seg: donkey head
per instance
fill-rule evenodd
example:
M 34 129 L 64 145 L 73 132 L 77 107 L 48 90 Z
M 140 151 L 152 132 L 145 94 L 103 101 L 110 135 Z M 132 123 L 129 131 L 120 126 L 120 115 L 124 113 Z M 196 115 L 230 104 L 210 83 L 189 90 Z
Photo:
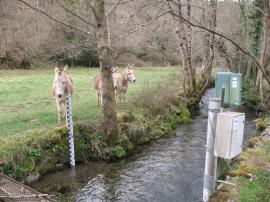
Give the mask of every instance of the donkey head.
M 134 64 L 130 65 L 129 63 L 128 65 L 125 69 L 125 78 L 127 81 L 134 82 L 136 81 L 136 78 L 134 72 Z
M 67 67 L 67 64 L 64 68 L 60 68 L 56 66 L 55 67 L 55 68 L 54 72 L 55 70 L 54 84 L 55 90 L 54 88 L 55 96 L 56 96 L 60 98 L 62 98 L 66 92 L 67 86 L 67 80 L 66 73 L 68 65 Z

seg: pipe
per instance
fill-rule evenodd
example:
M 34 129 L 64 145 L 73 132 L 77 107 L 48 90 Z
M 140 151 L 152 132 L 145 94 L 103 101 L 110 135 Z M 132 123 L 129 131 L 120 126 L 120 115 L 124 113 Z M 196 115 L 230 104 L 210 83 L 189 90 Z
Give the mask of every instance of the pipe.
M 217 158 L 215 158 L 214 153 L 214 149 L 215 137 L 216 127 L 217 115 L 220 111 L 221 107 L 221 99 L 219 98 L 209 98 L 208 115 L 207 137 L 206 153 L 205 166 L 204 178 L 203 193 L 203 201 L 205 202 L 209 201 L 209 198 L 214 191 L 215 189 L 215 174 L 216 164 Z

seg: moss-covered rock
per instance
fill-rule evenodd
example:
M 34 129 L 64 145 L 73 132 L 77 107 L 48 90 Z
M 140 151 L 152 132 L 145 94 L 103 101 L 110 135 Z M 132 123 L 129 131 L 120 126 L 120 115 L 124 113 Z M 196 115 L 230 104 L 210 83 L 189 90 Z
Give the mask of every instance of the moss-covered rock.
M 255 171 L 254 167 L 251 166 L 246 164 L 240 164 L 238 168 L 234 170 L 230 171 L 229 171 L 228 175 L 232 177 L 241 176 L 246 176 L 247 174 L 254 173 Z

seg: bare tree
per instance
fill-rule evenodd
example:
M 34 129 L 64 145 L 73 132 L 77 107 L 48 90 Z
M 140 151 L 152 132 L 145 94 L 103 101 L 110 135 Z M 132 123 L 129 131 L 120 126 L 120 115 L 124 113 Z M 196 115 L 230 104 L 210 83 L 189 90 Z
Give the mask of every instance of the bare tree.
M 111 48 L 108 40 L 107 21 L 105 13 L 105 4 L 104 0 L 96 0 L 95 4 L 92 8 L 95 16 L 96 22 L 97 31 L 98 45 L 98 52 L 100 64 L 101 71 L 102 87 L 102 97 L 103 101 L 102 112 L 103 116 L 102 125 L 103 132 L 106 136 L 106 141 L 109 146 L 114 145 L 118 140 L 118 130 L 116 114 L 116 105 L 114 93 L 111 68 L 112 62 L 112 55 L 110 54 Z
M 249 50 L 242 46 L 231 37 L 225 34 L 218 31 L 213 30 L 203 25 L 195 23 L 188 19 L 172 11 L 170 13 L 174 16 L 182 20 L 188 24 L 193 27 L 199 28 L 201 29 L 209 32 L 216 35 L 217 36 L 221 37 L 230 42 L 254 61 L 257 66 L 258 69 L 262 72 L 263 78 L 265 78 L 268 85 L 270 86 L 270 80 L 267 75 L 265 69 L 257 57 L 252 54 Z
M 205 33 L 203 39 L 204 48 L 203 49 L 203 57 L 202 68 L 202 72 L 200 80 L 200 86 L 198 86 L 199 93 L 202 95 L 207 87 L 209 83 L 210 78 L 211 78 L 212 69 L 214 58 L 214 51 L 215 35 L 216 34 L 205 31 Z M 204 2 L 207 7 L 205 9 L 206 11 L 203 10 L 203 14 L 202 18 L 205 22 L 204 21 L 205 25 L 208 25 L 209 29 L 214 30 L 216 30 L 216 20 L 217 4 L 217 0 L 210 0 L 209 4 L 210 4 L 208 7 L 208 1 Z
M 177 21 L 177 30 L 176 32 L 178 37 L 178 41 L 180 53 L 184 70 L 184 77 L 183 88 L 186 95 L 195 93 L 196 87 L 196 70 L 194 66 L 192 64 L 192 51 L 191 47 L 192 41 L 192 28 L 189 23 L 187 23 L 180 18 L 178 18 Z M 177 2 L 173 2 L 169 0 L 168 1 L 168 6 L 171 13 L 177 13 L 177 15 L 182 17 L 183 19 L 185 14 L 187 14 L 186 15 L 185 19 L 190 20 L 191 20 L 191 1 L 187 0 L 185 6 L 183 6 L 183 1 L 181 0 L 177 0 Z

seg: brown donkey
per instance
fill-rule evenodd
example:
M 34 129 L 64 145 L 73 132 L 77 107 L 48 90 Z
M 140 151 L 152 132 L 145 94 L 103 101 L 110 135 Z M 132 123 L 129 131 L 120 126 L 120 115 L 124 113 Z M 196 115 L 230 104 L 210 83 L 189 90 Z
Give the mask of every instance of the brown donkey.
M 66 98 L 68 94 L 72 95 L 73 91 L 73 81 L 71 77 L 66 74 L 68 66 L 66 64 L 63 70 L 63 68 L 58 68 L 56 65 L 54 71 L 55 73 L 53 82 L 52 87 L 52 91 L 53 95 L 55 98 L 57 107 L 58 117 L 58 123 L 62 122 L 61 121 L 61 112 L 63 111 L 63 113 L 62 115 L 64 119 L 65 115 L 65 110 L 66 102 Z M 61 108 L 63 109 L 62 111 Z
M 128 82 L 135 82 L 136 80 L 134 73 L 134 64 L 130 65 L 129 63 L 128 66 L 125 68 L 123 73 L 122 74 L 118 73 L 116 73 L 116 71 L 118 68 L 119 67 L 114 67 L 111 69 L 112 73 L 113 83 L 115 91 L 115 99 L 119 98 L 120 103 L 122 99 L 125 100 L 125 95 L 127 91 L 128 87 Z M 102 92 L 101 94 L 102 86 L 102 82 L 100 74 L 99 74 L 94 77 L 94 88 L 96 91 L 97 98 L 98 100 L 98 106 L 102 105 Z
M 116 102 L 118 98 L 120 103 L 123 99 L 124 102 L 126 98 L 126 93 L 128 89 L 128 83 L 131 82 L 135 82 L 136 80 L 136 78 L 134 72 L 134 64 L 130 65 L 129 63 L 128 65 L 124 70 L 122 74 L 116 73 L 113 76 L 113 77 L 115 81 L 115 94 Z
M 95 76 L 93 80 L 94 80 L 94 88 L 96 92 L 96 94 L 98 101 L 98 106 L 102 105 L 102 94 L 101 92 L 102 88 L 102 84 L 101 75 L 99 74 Z M 115 83 L 114 74 L 118 74 L 116 73 L 115 73 L 118 68 L 119 67 L 112 67 L 111 70 L 113 74 L 112 73 L 113 79 L 113 83 L 115 88 L 116 83 L 115 85 Z

